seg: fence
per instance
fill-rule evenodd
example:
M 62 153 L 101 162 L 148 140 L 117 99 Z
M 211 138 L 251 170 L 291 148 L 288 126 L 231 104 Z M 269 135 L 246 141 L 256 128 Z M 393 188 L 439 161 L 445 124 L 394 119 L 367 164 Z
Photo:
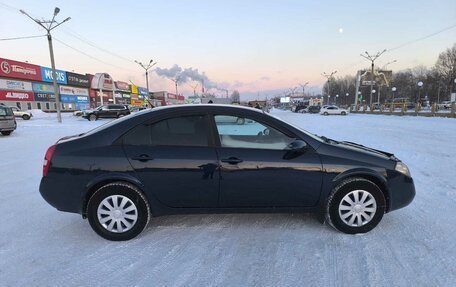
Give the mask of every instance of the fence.
M 387 106 L 382 104 L 379 109 L 375 109 L 374 106 L 368 107 L 368 105 L 359 105 L 350 107 L 350 112 L 353 113 L 378 114 L 390 115 L 409 116 L 416 116 L 439 117 L 456 118 L 456 103 L 452 103 L 451 108 L 447 109 L 438 108 L 437 104 L 433 104 L 430 108 L 423 109 L 420 103 L 415 104 L 413 109 L 409 109 L 408 105 L 404 104 L 399 105 L 391 105 Z

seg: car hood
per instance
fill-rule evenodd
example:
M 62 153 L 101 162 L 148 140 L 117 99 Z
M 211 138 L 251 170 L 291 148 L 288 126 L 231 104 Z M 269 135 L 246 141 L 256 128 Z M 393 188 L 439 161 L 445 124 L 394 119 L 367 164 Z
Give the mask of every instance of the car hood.
M 394 155 L 394 154 L 388 152 L 382 151 L 364 146 L 356 143 L 344 141 L 342 142 L 338 142 L 338 144 L 337 144 L 339 147 L 355 151 L 361 152 L 375 156 L 381 157 L 387 159 L 393 160 L 395 161 L 399 161 Z

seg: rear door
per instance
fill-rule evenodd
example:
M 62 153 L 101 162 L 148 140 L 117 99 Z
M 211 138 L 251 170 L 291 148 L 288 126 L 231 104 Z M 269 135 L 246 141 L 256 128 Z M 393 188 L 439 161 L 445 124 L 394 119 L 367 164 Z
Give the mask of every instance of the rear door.
M 215 148 L 213 144 L 208 123 L 208 116 L 204 114 L 189 114 L 187 115 L 175 116 L 147 122 L 136 127 L 123 137 L 123 146 L 130 163 L 145 186 L 148 193 L 153 196 L 163 204 L 170 207 L 218 207 L 219 185 L 218 162 Z

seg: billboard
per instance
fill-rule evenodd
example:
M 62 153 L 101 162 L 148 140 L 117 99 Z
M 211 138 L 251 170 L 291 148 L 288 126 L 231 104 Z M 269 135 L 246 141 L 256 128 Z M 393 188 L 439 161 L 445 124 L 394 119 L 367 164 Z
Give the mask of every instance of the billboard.
M 67 82 L 68 85 L 76 86 L 80 87 L 84 87 L 89 88 L 90 86 L 89 81 L 89 77 L 86 75 L 78 74 L 70 72 L 66 72 Z
M 115 85 L 117 89 L 123 91 L 128 91 L 129 93 L 130 89 L 130 85 L 128 83 L 120 81 L 116 81 L 118 82 L 115 82 Z
M 67 95 L 60 94 L 60 101 L 63 103 L 89 103 L 89 97 L 87 96 L 68 95 Z
M 146 96 L 147 98 L 148 94 L 148 90 L 147 89 L 142 87 L 138 87 L 138 94 L 142 96 Z
M 105 73 L 97 73 L 92 78 L 90 87 L 93 89 L 95 89 L 100 90 L 98 89 L 107 90 L 112 90 L 113 88 L 113 80 L 109 74 Z
M 20 81 L 16 80 L 4 79 L 0 79 L 0 89 L 9 90 L 29 91 L 32 91 L 32 83 L 30 82 Z
M 0 90 L 0 100 L 9 101 L 32 101 L 34 100 L 34 96 L 33 92 L 28 91 L 24 91 L 4 90 Z
M 138 87 L 132 84 L 131 87 L 131 93 L 134 94 L 138 94 Z
M 69 95 L 74 95 L 89 96 L 89 90 L 87 89 L 75 87 L 65 86 L 60 86 L 59 88 L 59 92 L 60 94 Z
M 11 60 L 0 58 L 0 76 L 4 77 L 24 79 L 41 81 L 41 77 L 40 66 L 30 64 Z
M 383 70 L 376 70 L 378 71 L 374 71 L 374 77 L 372 85 L 381 86 L 390 86 L 390 84 L 392 80 L 392 72 L 390 69 L 389 71 Z M 361 85 L 364 86 L 370 86 L 372 78 L 371 75 L 372 74 L 370 70 L 366 71 L 361 71 Z
M 280 99 L 280 103 L 289 103 L 290 101 L 290 97 L 281 97 Z
M 50 68 L 45 67 L 41 67 L 41 73 L 42 81 L 47 82 L 53 82 L 53 76 L 52 69 Z M 67 84 L 67 81 L 66 72 L 61 70 L 56 70 L 57 77 L 56 81 L 60 84 Z

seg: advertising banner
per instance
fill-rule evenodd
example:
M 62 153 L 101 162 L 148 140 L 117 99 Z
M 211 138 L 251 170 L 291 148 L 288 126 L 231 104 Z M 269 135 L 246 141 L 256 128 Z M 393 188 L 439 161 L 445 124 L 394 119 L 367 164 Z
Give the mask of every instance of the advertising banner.
M 138 94 L 138 87 L 132 84 L 131 87 L 131 93 L 134 94 Z
M 53 85 L 37 83 L 32 83 L 32 90 L 37 93 L 50 93 L 54 94 L 54 87 Z
M 60 94 L 69 95 L 74 95 L 89 96 L 89 92 L 88 89 L 75 87 L 65 86 L 60 86 Z
M 41 73 L 42 81 L 47 82 L 53 82 L 53 76 L 52 69 L 50 68 L 45 67 L 41 67 Z M 67 84 L 67 81 L 66 72 L 61 70 L 56 70 L 57 77 L 56 81 L 60 84 Z
M 35 101 L 46 102 L 55 102 L 55 96 L 54 94 L 38 92 L 39 93 L 34 93 L 34 97 Z
M 32 84 L 33 83 L 29 82 L 14 80 L 4 79 L 0 79 L 0 89 L 9 90 L 29 91 L 32 91 Z
M 130 89 L 130 85 L 128 83 L 120 81 L 116 81 L 118 82 L 115 82 L 115 85 L 117 89 L 123 91 L 128 91 L 129 93 Z
M 109 74 L 105 73 L 98 73 L 94 75 L 91 81 L 91 88 L 99 90 L 99 89 L 106 90 L 112 90 L 113 88 L 113 80 Z
M 130 99 L 131 97 L 132 96 L 128 93 L 122 93 L 122 97 L 125 98 L 126 98 Z
M 147 89 L 142 87 L 138 87 L 138 94 L 142 96 L 146 96 L 148 95 L 148 91 Z
M 89 103 L 89 97 L 87 96 L 66 95 L 61 94 L 60 97 L 61 102 L 64 103 Z
M 13 78 L 25 79 L 41 81 L 41 75 L 40 66 L 30 64 L 11 60 L 0 58 L 0 76 L 4 77 Z
M 25 91 L 20 91 L 4 90 L 0 90 L 0 100 L 9 101 L 32 101 L 34 100 L 34 96 L 33 92 Z
M 372 85 L 387 86 L 389 86 L 392 80 L 392 71 L 390 70 L 376 70 L 378 71 L 374 71 L 374 77 L 373 81 L 371 81 L 372 78 L 371 71 L 362 71 L 361 76 L 361 85 L 364 86 L 370 86 L 372 82 Z
M 68 86 L 69 85 L 75 86 L 88 88 L 90 87 L 89 78 L 87 75 L 78 74 L 70 72 L 66 72 L 67 82 Z
M 77 102 L 76 105 L 75 104 L 77 110 L 85 110 L 90 108 L 90 107 L 89 103 L 81 103 Z

